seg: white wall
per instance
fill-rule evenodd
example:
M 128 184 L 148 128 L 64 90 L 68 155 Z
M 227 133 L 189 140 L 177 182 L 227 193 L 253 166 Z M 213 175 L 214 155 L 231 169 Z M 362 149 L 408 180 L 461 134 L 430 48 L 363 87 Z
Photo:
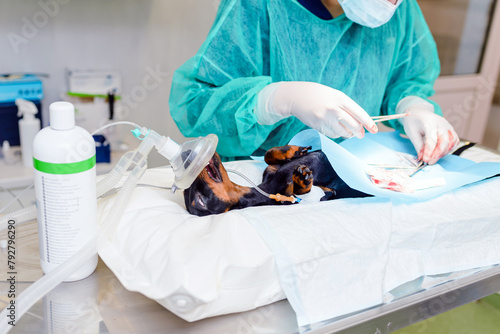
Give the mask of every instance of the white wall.
M 126 112 L 126 119 L 151 128 L 180 142 L 185 140 L 169 115 L 168 100 L 173 72 L 186 60 L 194 55 L 207 35 L 216 13 L 218 0 L 0 0 L 0 73 L 27 72 L 41 72 L 49 74 L 50 78 L 44 79 L 45 98 L 43 102 L 43 115 L 47 121 L 48 104 L 60 99 L 61 93 L 66 92 L 65 70 L 70 69 L 95 69 L 118 70 L 122 76 L 122 95 L 129 98 L 123 101 Z M 147 79 L 150 84 L 154 83 L 149 72 L 157 72 L 158 84 L 154 89 L 145 90 L 143 80 Z M 150 166 L 165 164 L 165 160 L 155 154 L 150 157 Z M 134 147 L 139 143 L 124 131 L 125 139 Z

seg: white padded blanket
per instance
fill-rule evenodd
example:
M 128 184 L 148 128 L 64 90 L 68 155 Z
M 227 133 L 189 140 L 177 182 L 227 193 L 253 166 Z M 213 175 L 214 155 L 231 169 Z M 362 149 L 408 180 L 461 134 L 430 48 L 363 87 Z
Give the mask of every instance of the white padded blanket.
M 217 315 L 245 311 L 282 299 L 287 295 L 302 324 L 337 316 L 382 303 L 391 289 L 421 276 L 468 269 L 500 263 L 500 177 L 483 181 L 449 192 L 430 201 L 394 204 L 390 201 L 370 198 L 352 199 L 277 207 L 255 207 L 207 217 L 192 216 L 184 208 L 182 193 L 171 194 L 169 189 L 174 179 L 170 168 L 149 169 L 141 180 L 115 234 L 115 240 L 99 250 L 100 256 L 128 290 L 139 292 L 156 301 L 185 320 L 192 321 Z M 238 170 L 258 182 L 264 166 L 260 161 L 227 162 L 227 167 Z M 476 161 L 496 161 L 496 155 L 476 149 L 471 151 Z M 101 213 L 111 209 L 114 197 L 100 200 L 99 209 Z M 314 310 L 329 301 L 329 312 L 316 314 Z M 328 289 L 329 279 L 339 284 L 336 289 Z M 307 279 L 296 279 L 301 271 L 306 271 Z M 233 180 L 245 184 L 236 175 Z M 325 264 L 334 265 L 325 271 Z

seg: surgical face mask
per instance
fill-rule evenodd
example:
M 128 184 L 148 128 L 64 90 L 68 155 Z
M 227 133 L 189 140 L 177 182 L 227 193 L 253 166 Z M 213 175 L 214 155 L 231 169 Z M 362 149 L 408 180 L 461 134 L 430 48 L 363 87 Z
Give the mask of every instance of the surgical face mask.
M 338 0 L 348 18 L 352 21 L 361 25 L 373 28 L 378 27 L 388 22 L 393 15 L 396 9 L 403 0 L 399 0 L 395 5 L 386 0 Z

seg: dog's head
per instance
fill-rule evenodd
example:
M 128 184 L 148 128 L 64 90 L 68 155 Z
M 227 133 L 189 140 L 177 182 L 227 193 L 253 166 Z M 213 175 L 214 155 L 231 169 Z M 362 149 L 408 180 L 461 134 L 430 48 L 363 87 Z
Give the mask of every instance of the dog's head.
M 218 214 L 230 210 L 231 206 L 237 202 L 243 191 L 231 182 L 223 165 L 218 154 L 216 153 L 198 176 L 189 188 L 184 190 L 184 197 L 186 208 L 189 213 L 200 216 L 204 216 L 212 214 Z

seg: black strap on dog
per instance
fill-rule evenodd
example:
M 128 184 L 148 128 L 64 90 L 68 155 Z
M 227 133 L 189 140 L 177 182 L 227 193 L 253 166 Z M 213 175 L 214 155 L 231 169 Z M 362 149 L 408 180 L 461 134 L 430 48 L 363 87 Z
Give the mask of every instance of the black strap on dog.
M 459 156 L 466 150 L 476 145 L 476 143 L 474 143 L 468 142 L 468 143 L 454 151 L 452 154 L 455 155 Z M 487 178 L 486 179 L 496 178 L 494 177 L 500 177 L 500 174 L 497 174 Z
M 463 146 L 459 148 L 452 153 L 454 155 L 460 156 L 464 151 L 476 145 L 476 143 L 467 142 L 464 146 Z

